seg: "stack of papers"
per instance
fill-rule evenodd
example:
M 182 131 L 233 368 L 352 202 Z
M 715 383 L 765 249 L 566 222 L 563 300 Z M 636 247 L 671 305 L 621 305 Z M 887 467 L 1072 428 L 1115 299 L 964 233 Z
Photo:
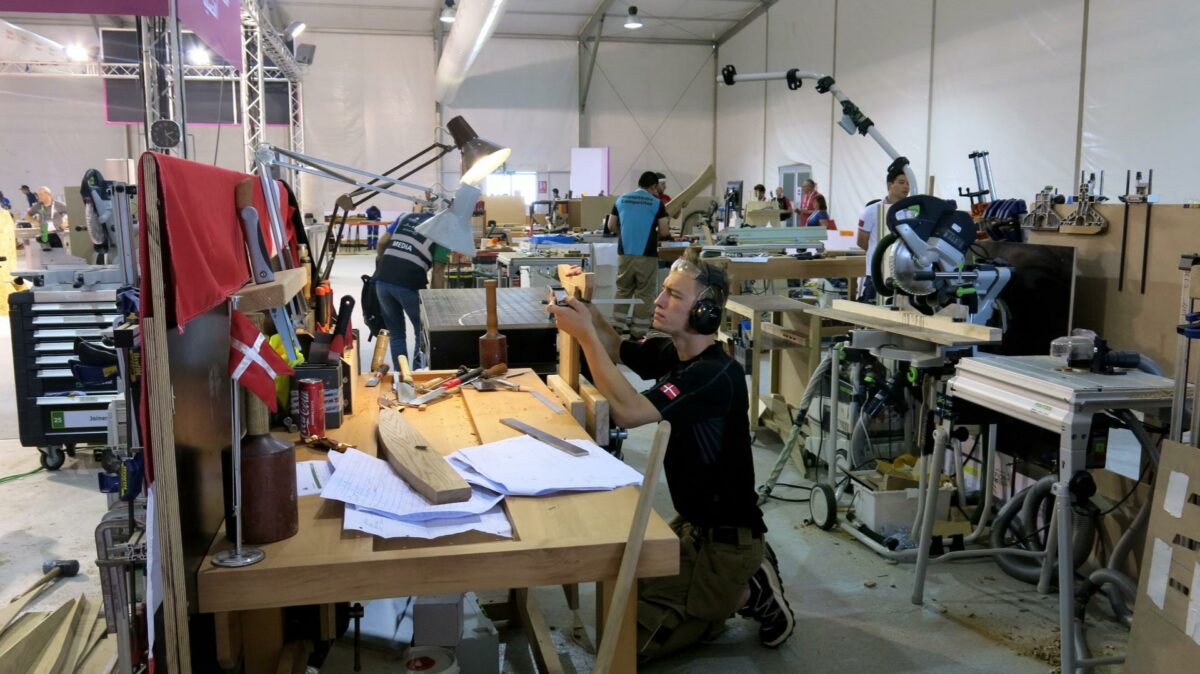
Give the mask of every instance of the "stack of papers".
M 346 504 L 344 527 L 390 538 L 398 537 L 432 538 L 473 530 L 509 537 L 513 536 L 511 527 L 500 503 L 504 495 L 486 488 L 473 485 L 471 498 L 467 502 L 433 505 L 413 489 L 384 461 L 352 448 L 341 454 L 329 452 L 334 471 L 319 492 L 323 498 L 341 501 Z
M 589 452 L 586 456 L 575 457 L 531 437 L 522 435 L 491 443 L 462 449 L 447 457 L 469 483 L 501 494 L 515 496 L 537 496 L 564 491 L 589 491 L 610 490 L 629 485 L 642 483 L 642 474 L 615 458 L 602 448 L 587 440 L 568 440 Z

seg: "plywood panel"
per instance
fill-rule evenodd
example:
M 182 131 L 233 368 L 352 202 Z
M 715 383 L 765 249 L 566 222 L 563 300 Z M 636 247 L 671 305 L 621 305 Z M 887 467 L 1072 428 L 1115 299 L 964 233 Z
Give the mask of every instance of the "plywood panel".
M 1099 212 L 1109 220 L 1109 228 L 1099 235 L 1084 236 L 1031 232 L 1029 242 L 1073 246 L 1076 250 L 1077 272 L 1074 327 L 1092 329 L 1106 338 L 1114 349 L 1138 350 L 1154 359 L 1169 375 L 1175 360 L 1176 338 L 1175 327 L 1180 321 L 1178 306 L 1180 297 L 1181 273 L 1178 269 L 1180 254 L 1200 251 L 1200 209 L 1188 209 L 1178 205 L 1157 205 L 1153 206 L 1146 294 L 1140 294 L 1142 245 L 1144 240 L 1144 206 L 1131 206 L 1124 290 L 1117 291 L 1123 207 L 1118 204 L 1099 205 Z

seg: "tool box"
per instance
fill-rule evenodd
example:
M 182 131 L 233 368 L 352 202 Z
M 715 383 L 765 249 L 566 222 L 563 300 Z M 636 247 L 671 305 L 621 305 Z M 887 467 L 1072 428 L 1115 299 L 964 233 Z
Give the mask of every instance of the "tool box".
M 115 290 L 68 290 L 33 290 L 9 294 L 10 321 L 19 432 L 22 445 L 39 448 L 42 453 L 42 465 L 51 471 L 61 466 L 67 454 L 73 455 L 78 444 L 106 446 L 110 402 L 122 398 L 116 385 L 84 390 L 72 372 L 69 362 L 74 357 L 73 344 L 76 337 L 99 343 L 104 329 L 109 328 L 117 317 Z

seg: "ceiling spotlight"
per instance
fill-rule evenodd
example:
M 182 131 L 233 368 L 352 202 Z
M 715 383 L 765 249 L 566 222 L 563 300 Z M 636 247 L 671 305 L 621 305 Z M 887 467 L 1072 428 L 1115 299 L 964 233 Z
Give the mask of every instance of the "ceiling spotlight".
M 189 63 L 196 66 L 206 66 L 211 65 L 212 61 L 211 54 L 207 49 L 198 45 L 189 48 L 187 55 Z
M 285 30 L 286 37 L 291 40 L 295 40 L 306 28 L 306 24 L 302 21 L 292 21 Z
M 456 9 L 454 0 L 445 0 L 445 8 L 440 12 L 439 20 L 444 23 L 449 24 L 454 22 L 456 18 Z
M 65 54 L 69 60 L 77 62 L 84 62 L 90 60 L 90 54 L 88 49 L 78 44 L 67 45 L 65 49 Z
M 625 29 L 639 29 L 644 25 L 638 17 L 638 10 L 636 6 L 630 6 L 628 10 L 627 20 L 624 24 Z

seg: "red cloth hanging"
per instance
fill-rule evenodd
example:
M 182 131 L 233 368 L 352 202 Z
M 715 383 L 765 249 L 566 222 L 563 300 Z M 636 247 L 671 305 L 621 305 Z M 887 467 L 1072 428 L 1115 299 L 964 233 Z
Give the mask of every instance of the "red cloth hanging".
M 261 229 L 271 255 L 274 250 L 266 205 L 259 180 L 251 175 L 158 153 L 145 153 L 155 159 L 160 193 L 164 288 L 151 288 L 147 256 L 148 244 L 143 236 L 140 244 L 142 313 L 151 316 L 152 293 L 165 293 L 168 326 L 182 328 L 192 319 L 221 303 L 251 279 L 244 235 L 235 204 L 235 189 L 245 178 L 254 178 L 254 206 L 258 210 Z M 298 243 L 292 220 L 294 210 L 284 197 L 281 214 L 293 261 L 298 259 Z M 148 229 L 145 198 L 137 200 L 142 231 Z M 139 160 L 139 185 L 145 185 L 143 164 Z

